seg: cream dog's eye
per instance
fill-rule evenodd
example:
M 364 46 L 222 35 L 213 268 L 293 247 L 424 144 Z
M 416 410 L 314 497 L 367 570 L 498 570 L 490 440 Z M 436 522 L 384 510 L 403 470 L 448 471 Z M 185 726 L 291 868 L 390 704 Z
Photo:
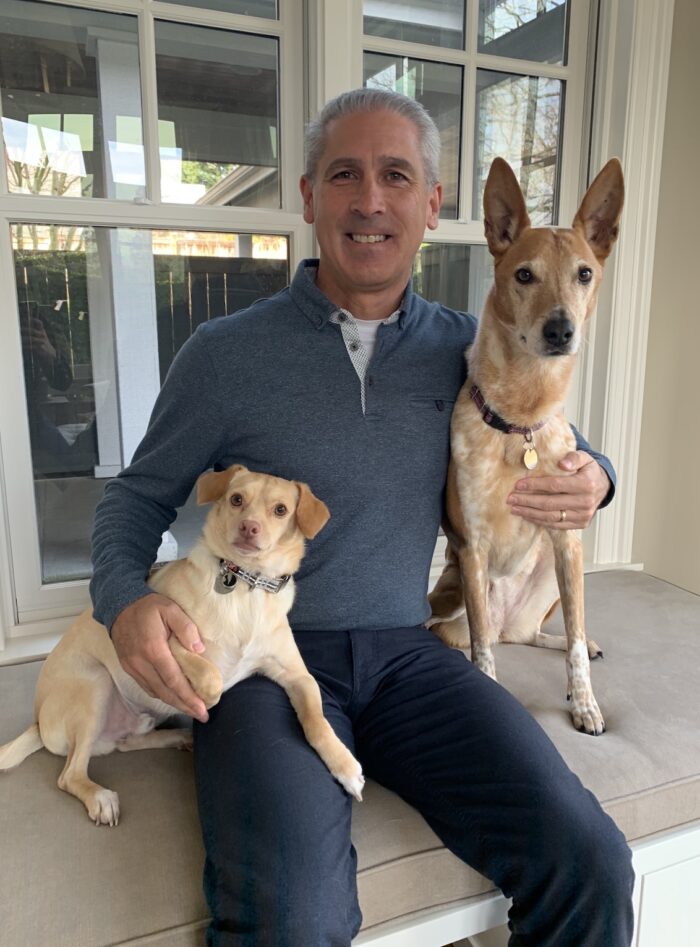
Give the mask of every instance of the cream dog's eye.
M 235 493 L 231 495 L 230 501 L 231 505 L 235 507 L 240 507 L 243 502 L 243 498 L 241 494 Z
M 578 278 L 581 283 L 588 283 L 592 280 L 593 273 L 592 269 L 588 267 L 581 267 L 579 270 L 579 274 Z
M 286 515 L 288 511 L 286 506 L 283 504 L 279 504 L 275 506 L 274 510 L 275 516 L 282 517 Z

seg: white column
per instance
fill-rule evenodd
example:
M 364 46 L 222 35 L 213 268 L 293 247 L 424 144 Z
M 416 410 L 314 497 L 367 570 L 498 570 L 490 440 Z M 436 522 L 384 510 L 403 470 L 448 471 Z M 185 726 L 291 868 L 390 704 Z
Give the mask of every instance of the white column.
M 621 157 L 626 179 L 626 198 L 618 245 L 608 265 L 601 292 L 587 368 L 588 377 L 582 414 L 589 438 L 615 462 L 620 484 L 614 504 L 596 519 L 594 528 L 586 531 L 587 559 L 597 565 L 631 563 L 634 515 L 653 264 L 674 4 L 673 0 L 607 0 L 601 7 L 601 22 L 591 154 L 591 177 L 612 154 Z

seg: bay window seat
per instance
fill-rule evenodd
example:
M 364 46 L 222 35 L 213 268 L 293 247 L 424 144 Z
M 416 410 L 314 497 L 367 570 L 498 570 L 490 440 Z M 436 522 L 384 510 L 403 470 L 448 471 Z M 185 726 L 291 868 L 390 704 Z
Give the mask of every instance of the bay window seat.
M 502 645 L 495 650 L 499 680 L 536 716 L 567 761 L 622 829 L 633 849 L 637 878 L 635 947 L 698 947 L 700 934 L 692 908 L 700 883 L 700 598 L 640 572 L 615 571 L 590 574 L 586 580 L 587 627 L 606 655 L 592 664 L 592 682 L 608 731 L 596 739 L 573 730 L 565 701 L 564 654 L 522 646 Z M 0 943 L 9 947 L 105 947 L 109 945 L 166 945 L 172 947 L 202 947 L 208 912 L 201 888 L 202 847 L 197 819 L 191 754 L 170 750 L 114 754 L 91 761 L 92 778 L 120 793 L 122 817 L 118 828 L 94 827 L 79 802 L 55 787 L 63 761 L 42 749 L 13 771 L 0 774 Z M 363 803 L 354 808 L 353 840 L 358 852 L 358 880 L 364 923 L 356 947 L 442 947 L 447 944 L 496 945 L 506 944 L 507 902 L 491 883 L 447 852 L 422 819 L 395 795 L 369 782 Z M 40 663 L 0 667 L 0 744 L 15 736 L 31 722 L 33 691 Z M 562 631 L 559 614 L 549 630 Z

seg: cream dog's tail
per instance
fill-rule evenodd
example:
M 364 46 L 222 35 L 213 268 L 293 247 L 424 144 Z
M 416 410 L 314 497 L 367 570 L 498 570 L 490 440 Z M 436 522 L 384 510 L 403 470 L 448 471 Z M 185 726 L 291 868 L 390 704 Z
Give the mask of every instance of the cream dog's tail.
M 43 747 L 43 742 L 40 735 L 38 723 L 35 723 L 14 740 L 0 747 L 0 771 L 10 769 L 18 765 L 27 757 Z

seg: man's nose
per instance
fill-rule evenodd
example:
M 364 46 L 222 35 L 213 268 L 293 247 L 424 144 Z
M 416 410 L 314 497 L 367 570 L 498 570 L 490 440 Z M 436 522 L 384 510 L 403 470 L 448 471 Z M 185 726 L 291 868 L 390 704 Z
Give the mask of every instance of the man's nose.
M 383 189 L 380 183 L 374 179 L 367 177 L 358 182 L 353 194 L 353 198 L 351 204 L 352 211 L 362 215 L 364 217 L 370 217 L 376 214 L 385 212 L 385 202 Z

